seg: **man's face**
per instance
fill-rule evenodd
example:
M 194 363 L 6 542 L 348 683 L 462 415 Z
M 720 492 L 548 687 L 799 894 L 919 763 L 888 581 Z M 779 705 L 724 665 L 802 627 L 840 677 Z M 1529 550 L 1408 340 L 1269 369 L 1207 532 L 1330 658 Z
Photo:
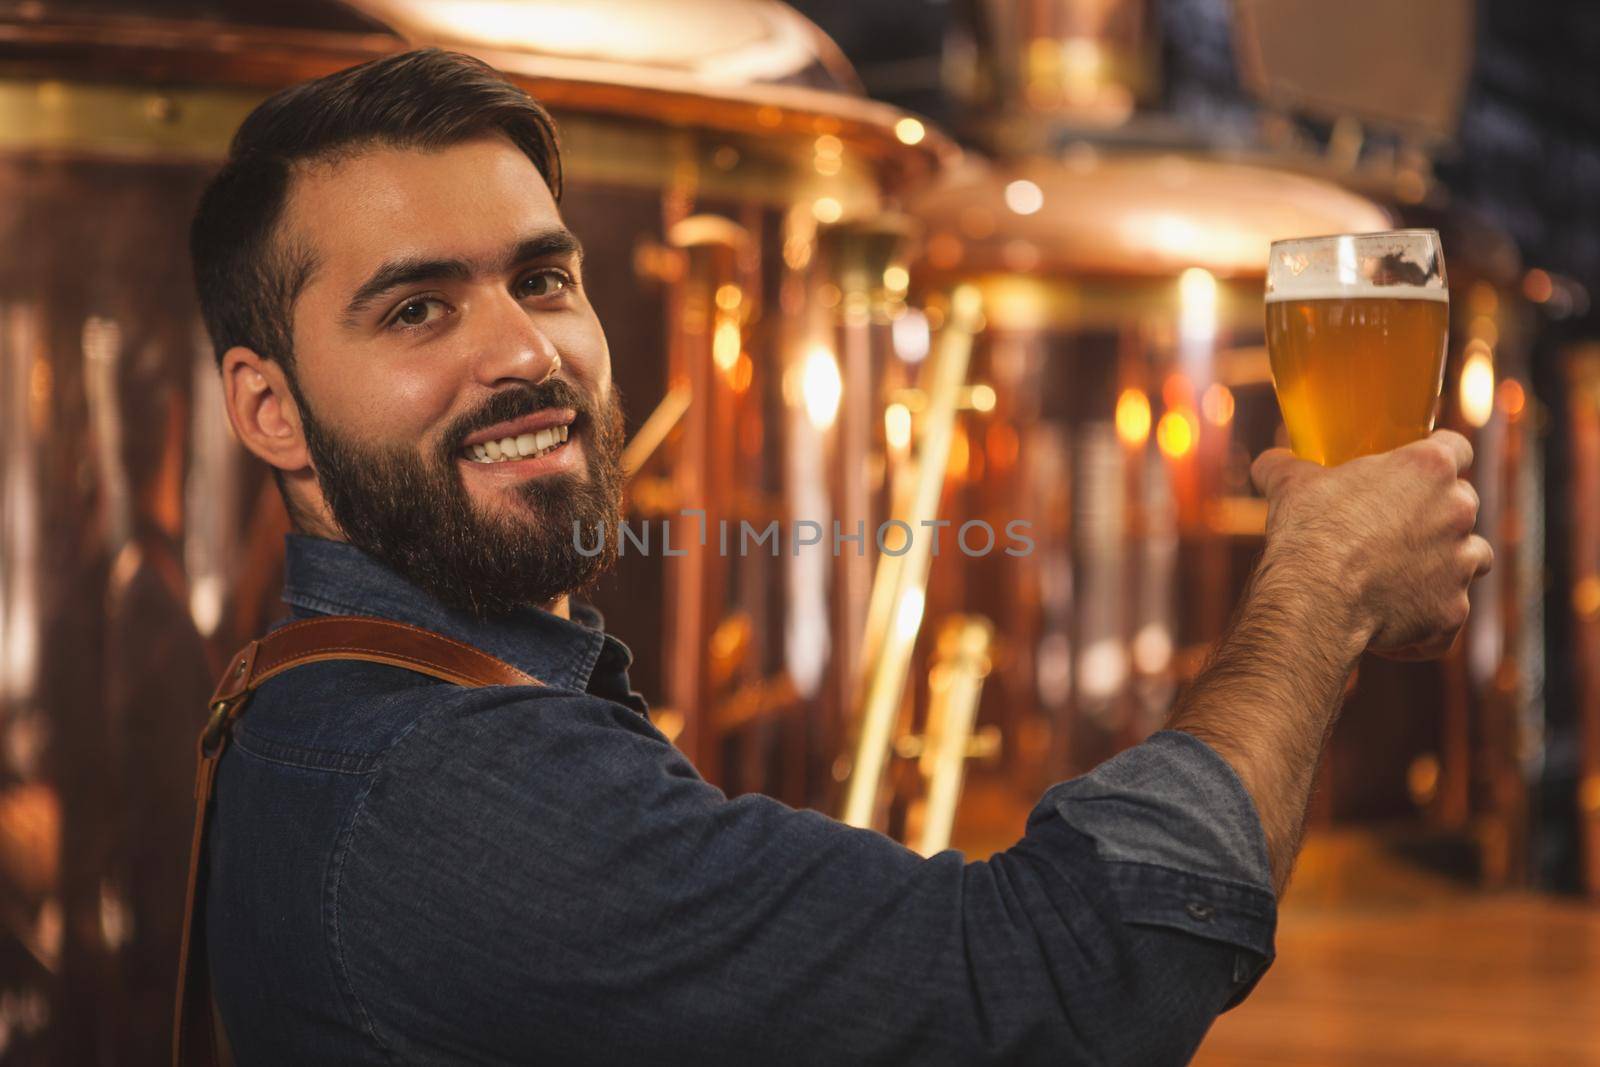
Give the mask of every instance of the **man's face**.
M 304 432 L 321 495 L 344 536 L 448 603 L 482 615 L 553 600 L 588 583 L 610 563 L 616 537 L 605 537 L 609 550 L 588 558 L 574 548 L 574 521 L 593 545 L 597 523 L 613 531 L 620 500 L 621 413 L 603 331 L 581 285 L 581 254 L 536 166 L 508 140 L 496 135 L 431 152 L 377 147 L 345 162 L 302 172 L 293 183 L 285 224 L 318 252 L 320 265 L 294 307 L 295 368 Z

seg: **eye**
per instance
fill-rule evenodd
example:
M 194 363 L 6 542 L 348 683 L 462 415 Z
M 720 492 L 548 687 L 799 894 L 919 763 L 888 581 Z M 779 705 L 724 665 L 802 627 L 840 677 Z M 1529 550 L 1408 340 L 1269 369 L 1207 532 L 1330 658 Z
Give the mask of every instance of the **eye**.
M 524 295 L 536 297 L 549 296 L 573 287 L 576 283 L 569 273 L 557 268 L 546 268 L 534 272 L 524 277 L 520 283 Z
M 403 331 L 432 329 L 436 319 L 428 314 L 427 308 L 431 305 L 442 305 L 444 301 L 435 297 L 421 297 L 410 300 L 399 308 L 391 322 L 391 327 L 398 327 Z

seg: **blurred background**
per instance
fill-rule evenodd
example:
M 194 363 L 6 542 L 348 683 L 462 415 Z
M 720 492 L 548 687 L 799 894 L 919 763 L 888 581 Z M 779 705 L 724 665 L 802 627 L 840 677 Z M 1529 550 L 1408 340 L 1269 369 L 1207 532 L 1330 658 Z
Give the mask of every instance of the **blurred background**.
M 1442 233 L 1450 286 L 1450 343 L 1438 423 L 1469 435 L 1495 571 L 1476 585 L 1468 631 L 1442 661 L 1362 661 L 1313 797 L 1312 832 L 1280 921 L 1279 960 L 1247 1003 L 1218 1022 L 1197 1063 L 1251 1065 L 1600 1063 L 1600 311 L 1600 81 L 1600 9 L 1581 0 L 1349 0 L 1335 7 L 1310 0 L 584 0 L 0 0 L 0 1063 L 143 1064 L 165 1060 L 192 812 L 193 748 L 216 668 L 278 614 L 284 516 L 270 477 L 231 438 L 185 250 L 190 213 L 242 116 L 274 90 L 394 51 L 434 44 L 484 57 L 553 109 L 563 133 L 567 222 L 581 237 L 630 425 L 628 515 L 657 551 L 626 553 L 592 598 L 635 654 L 634 680 L 664 732 L 728 793 L 760 791 L 882 830 L 927 853 L 952 846 L 978 859 L 1010 844 L 1040 792 L 1157 730 L 1227 621 L 1260 546 L 1266 508 L 1247 480 L 1250 457 L 1284 440 L 1263 339 L 1267 243 L 1282 237 L 1426 226 Z M 738 531 L 806 520 L 866 536 L 832 551 L 718 553 L 716 536 L 664 557 L 659 523 L 689 508 Z M 873 534 L 890 520 L 950 523 L 934 556 Z M 1010 522 L 1027 522 L 1033 551 L 1008 555 Z

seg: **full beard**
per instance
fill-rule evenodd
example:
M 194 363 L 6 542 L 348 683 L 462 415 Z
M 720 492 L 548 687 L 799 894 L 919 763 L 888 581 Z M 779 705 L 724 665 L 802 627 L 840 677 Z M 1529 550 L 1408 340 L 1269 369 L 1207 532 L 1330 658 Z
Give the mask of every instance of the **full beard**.
M 621 510 L 623 415 L 616 389 L 599 408 L 569 383 L 560 379 L 496 394 L 484 407 L 456 421 L 442 434 L 438 448 L 426 456 L 404 447 L 373 449 L 345 439 L 318 424 L 302 401 L 301 407 L 307 443 L 323 497 L 347 540 L 452 608 L 480 617 L 503 615 L 518 608 L 546 604 L 591 586 L 616 559 L 616 538 L 606 537 L 587 555 L 578 550 L 578 530 L 616 530 Z M 577 411 L 568 448 L 582 440 L 586 446 L 587 475 L 564 473 L 531 479 L 514 490 L 518 506 L 490 515 L 475 506 L 457 469 L 462 439 L 475 431 L 543 409 L 564 407 Z

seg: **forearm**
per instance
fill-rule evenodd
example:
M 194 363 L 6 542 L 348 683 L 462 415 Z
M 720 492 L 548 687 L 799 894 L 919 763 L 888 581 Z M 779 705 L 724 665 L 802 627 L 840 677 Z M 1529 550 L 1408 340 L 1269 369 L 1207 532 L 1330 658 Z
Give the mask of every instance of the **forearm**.
M 1303 570 L 1269 550 L 1251 580 L 1236 617 L 1206 666 L 1179 702 L 1168 725 L 1204 740 L 1233 767 L 1255 804 L 1265 836 L 1275 891 L 1282 895 L 1299 847 L 1314 775 L 1327 737 L 1339 713 L 1346 682 L 1368 640 L 1367 632 L 1332 589 L 1306 580 Z

